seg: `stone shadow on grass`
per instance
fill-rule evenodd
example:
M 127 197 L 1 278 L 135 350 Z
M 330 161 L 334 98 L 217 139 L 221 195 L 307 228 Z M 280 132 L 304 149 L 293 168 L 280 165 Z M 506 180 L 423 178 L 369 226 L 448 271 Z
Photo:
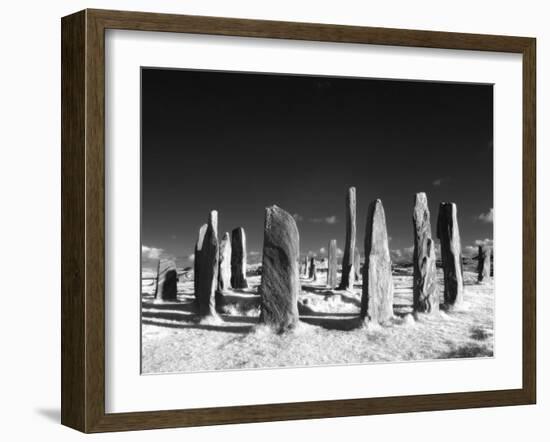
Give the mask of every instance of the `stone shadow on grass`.
M 442 354 L 439 358 L 442 359 L 465 358 L 493 357 L 493 351 L 485 346 L 474 343 L 470 343 L 456 348 Z
M 190 329 L 210 331 L 215 331 L 227 333 L 238 333 L 245 334 L 250 332 L 253 328 L 255 324 L 234 326 L 234 325 L 201 324 L 196 322 L 165 323 L 156 321 L 152 319 L 142 319 L 142 324 L 177 329 Z
M 328 330 L 350 331 L 359 328 L 363 327 L 363 320 L 356 314 L 341 314 L 333 315 L 325 313 L 316 313 L 313 315 L 308 315 L 304 316 L 300 315 L 300 321 L 312 325 L 321 327 Z

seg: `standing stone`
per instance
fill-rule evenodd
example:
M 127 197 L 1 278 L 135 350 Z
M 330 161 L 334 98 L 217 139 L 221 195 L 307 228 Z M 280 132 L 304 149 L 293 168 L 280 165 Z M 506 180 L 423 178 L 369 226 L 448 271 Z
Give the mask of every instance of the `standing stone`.
M 337 284 L 337 241 L 334 239 L 330 240 L 328 250 L 327 278 L 327 286 L 332 289 L 336 288 Z
M 297 299 L 300 287 L 298 270 L 299 252 L 299 235 L 295 220 L 289 213 L 276 206 L 266 208 L 265 216 L 264 235 L 261 288 L 261 309 L 260 322 L 266 324 L 278 333 L 294 328 L 299 321 Z
M 159 261 L 157 280 L 156 301 L 177 301 L 177 272 L 175 263 L 173 261 L 164 259 Z
M 356 191 L 355 187 L 349 187 L 346 197 L 346 236 L 343 260 L 342 263 L 342 277 L 339 289 L 345 290 L 353 288 L 355 272 L 354 271 L 354 253 L 356 241 Z
M 435 245 L 432 239 L 431 232 L 430 214 L 426 194 L 422 192 L 415 195 L 413 214 L 414 246 L 413 257 L 413 307 L 414 311 L 424 313 L 432 313 L 439 311 L 439 298 L 437 289 L 436 272 L 436 264 Z
M 309 272 L 309 279 L 311 279 L 313 281 L 317 281 L 317 267 L 315 259 L 316 258 L 312 256 L 310 259 Z
M 369 205 L 366 227 L 365 246 L 365 262 L 363 268 L 363 287 L 361 303 L 361 317 L 367 319 L 371 322 L 380 324 L 389 321 L 393 316 L 393 287 L 391 263 L 384 210 L 381 200 L 377 199 Z
M 220 243 L 219 252 L 219 263 L 218 286 L 218 292 L 223 293 L 231 287 L 230 283 L 231 275 L 231 241 L 230 236 L 228 232 L 226 232 L 223 237 Z
M 231 244 L 231 286 L 235 289 L 241 289 L 248 288 L 248 285 L 246 277 L 247 264 L 246 249 L 246 238 L 244 229 L 240 227 L 235 229 L 232 231 Z
M 441 253 L 444 277 L 444 300 L 446 305 L 450 307 L 463 303 L 463 279 L 462 256 L 459 229 L 457 219 L 457 209 L 455 203 L 449 203 L 443 202 L 440 203 L 437 228 L 437 235 L 440 240 L 441 246 Z
M 306 255 L 304 258 L 304 272 L 303 274 L 305 278 L 309 277 L 309 268 L 310 270 L 309 261 L 309 257 Z
M 354 252 L 354 279 L 355 281 L 359 281 L 361 277 L 361 256 L 358 247 L 355 247 Z
M 217 233 L 218 215 L 216 210 L 210 212 L 208 224 L 203 238 L 202 245 L 198 258 L 198 285 L 197 298 L 199 315 L 203 317 L 210 316 L 217 316 L 215 308 L 215 295 L 218 282 L 219 250 L 218 237 Z
M 492 248 L 487 245 L 483 245 L 478 247 L 478 282 L 486 282 L 489 280 L 491 272 L 491 256 Z
M 194 292 L 196 300 L 198 300 L 199 286 L 199 278 L 200 272 L 199 268 L 200 262 L 200 255 L 202 250 L 204 239 L 208 226 L 207 224 L 204 224 L 200 227 L 197 242 L 195 246 L 194 255 Z

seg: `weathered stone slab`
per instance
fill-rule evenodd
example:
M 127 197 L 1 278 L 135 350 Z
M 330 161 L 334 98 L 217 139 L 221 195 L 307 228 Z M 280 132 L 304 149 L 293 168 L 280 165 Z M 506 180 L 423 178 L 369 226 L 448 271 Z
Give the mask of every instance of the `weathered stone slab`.
M 353 288 L 355 272 L 354 271 L 354 253 L 356 242 L 356 191 L 355 187 L 349 187 L 346 197 L 346 236 L 343 260 L 342 263 L 342 277 L 339 289 L 345 290 Z
M 231 245 L 231 286 L 235 289 L 241 289 L 248 288 L 248 285 L 246 277 L 247 265 L 247 261 L 246 238 L 244 229 L 241 227 L 232 230 Z
M 381 200 L 377 199 L 369 205 L 367 217 L 365 243 L 365 262 L 363 268 L 363 287 L 361 303 L 361 317 L 366 319 L 370 322 L 381 324 L 390 320 L 393 316 L 393 285 L 391 263 L 386 225 L 385 214 Z
M 157 278 L 156 301 L 177 301 L 177 281 L 178 279 L 176 266 L 174 261 L 161 259 L 163 260 L 159 260 Z
M 220 242 L 219 253 L 219 263 L 218 286 L 218 292 L 223 293 L 228 290 L 231 286 L 230 279 L 231 281 L 231 241 L 230 234 L 226 232 Z
M 462 254 L 459 230 L 457 218 L 457 209 L 455 203 L 441 202 L 439 208 L 437 231 L 437 235 L 441 244 L 441 253 L 444 276 L 444 301 L 447 307 L 460 305 L 463 301 L 463 279 Z
M 195 246 L 194 255 L 194 290 L 195 298 L 198 299 L 199 285 L 198 280 L 199 282 L 200 269 L 199 271 L 200 261 L 200 254 L 202 250 L 204 239 L 208 226 L 208 224 L 204 224 L 199 228 L 198 238 Z
M 209 220 L 205 231 L 198 258 L 198 287 L 196 299 L 198 304 L 198 309 L 199 315 L 203 317 L 210 316 L 217 316 L 215 308 L 215 296 L 218 283 L 219 249 L 217 230 L 218 221 L 217 218 L 217 211 L 214 210 L 210 212 Z
M 294 328 L 299 321 L 297 299 L 300 287 L 298 270 L 299 250 L 299 235 L 295 220 L 289 213 L 276 206 L 266 207 L 265 216 L 262 273 L 260 292 L 261 296 L 261 309 L 260 322 L 266 324 L 278 333 Z
M 317 264 L 315 259 L 316 258 L 312 256 L 310 259 L 309 268 L 309 279 L 311 279 L 313 281 L 317 281 Z
M 422 192 L 415 195 L 413 214 L 414 248 L 413 253 L 413 307 L 414 311 L 422 313 L 433 313 L 439 311 L 439 294 L 437 289 L 435 244 L 432 239 L 431 232 L 430 213 L 426 194 Z
M 334 239 L 330 240 L 328 250 L 327 275 L 327 286 L 332 289 L 336 288 L 337 284 L 337 272 L 338 268 L 337 259 L 337 241 Z
M 486 282 L 490 279 L 491 271 L 491 261 L 492 247 L 488 245 L 481 245 L 478 249 L 478 282 Z
M 361 278 L 361 257 L 360 252 L 358 247 L 355 247 L 354 252 L 354 280 L 358 282 Z

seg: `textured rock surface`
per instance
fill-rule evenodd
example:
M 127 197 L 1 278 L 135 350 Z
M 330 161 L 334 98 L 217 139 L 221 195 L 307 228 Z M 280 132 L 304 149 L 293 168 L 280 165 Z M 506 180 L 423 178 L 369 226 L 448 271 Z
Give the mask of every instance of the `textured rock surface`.
M 355 247 L 354 252 L 354 280 L 358 282 L 361 278 L 361 255 L 358 247 Z
M 337 285 L 337 271 L 338 267 L 337 260 L 337 241 L 334 239 L 329 242 L 328 252 L 327 275 L 327 286 L 334 289 Z
M 356 242 L 356 191 L 355 187 L 349 187 L 346 197 L 346 236 L 343 260 L 342 263 L 342 277 L 339 289 L 345 290 L 353 287 L 354 279 L 354 253 Z
M 437 288 L 436 273 L 436 264 L 435 245 L 432 239 L 431 231 L 430 216 L 426 194 L 422 192 L 415 195 L 413 214 L 414 247 L 413 254 L 413 307 L 415 311 L 423 313 L 432 313 L 439 311 L 439 296 Z
M 303 270 L 303 276 L 307 278 L 308 276 L 309 278 L 309 258 L 307 255 L 304 257 Z
M 457 209 L 455 203 L 451 203 L 441 202 L 439 208 L 437 228 L 437 235 L 441 244 L 441 253 L 444 277 L 444 301 L 448 308 L 463 303 L 463 280 L 462 257 L 459 229 L 457 219 Z
M 200 262 L 200 254 L 202 250 L 204 239 L 208 226 L 207 224 L 203 224 L 199 229 L 198 238 L 195 246 L 194 255 L 194 289 L 195 297 L 198 301 L 199 283 L 198 284 L 200 272 L 199 270 Z
M 170 260 L 160 260 L 158 267 L 157 283 L 156 300 L 161 301 L 175 301 L 177 298 L 177 272 L 175 263 Z
M 487 245 L 483 245 L 478 247 L 478 282 L 485 282 L 490 279 L 491 271 L 491 258 L 492 248 Z
M 231 277 L 231 240 L 230 236 L 228 232 L 226 232 L 220 242 L 219 253 L 219 262 L 218 285 L 218 292 L 223 293 L 231 287 L 230 283 Z
M 248 285 L 246 277 L 247 263 L 246 238 L 244 229 L 241 227 L 235 228 L 232 232 L 231 241 L 231 286 L 235 289 L 241 289 L 248 288 Z
M 298 312 L 297 299 L 300 287 L 298 270 L 299 252 L 299 235 L 295 220 L 289 213 L 276 206 L 266 208 L 265 216 L 262 273 L 260 292 L 261 296 L 261 309 L 260 322 L 265 323 L 278 333 L 294 328 L 298 321 Z
M 215 296 L 218 283 L 219 249 L 217 230 L 217 211 L 214 210 L 210 212 L 210 216 L 201 246 L 199 256 L 194 258 L 198 263 L 198 287 L 196 299 L 198 304 L 198 311 L 201 317 L 210 316 L 216 316 L 215 303 Z
M 389 250 L 384 209 L 381 200 L 377 199 L 369 205 L 367 217 L 365 243 L 365 263 L 363 267 L 363 287 L 361 303 L 361 316 L 374 323 L 385 323 L 393 317 L 393 286 L 390 254 Z

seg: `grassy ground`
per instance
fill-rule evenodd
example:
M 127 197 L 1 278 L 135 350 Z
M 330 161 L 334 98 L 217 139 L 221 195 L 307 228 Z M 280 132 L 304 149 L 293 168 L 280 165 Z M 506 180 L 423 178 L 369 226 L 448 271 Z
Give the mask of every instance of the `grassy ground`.
M 193 312 L 193 282 L 188 281 L 178 284 L 178 302 L 156 304 L 148 294 L 155 287 L 151 284 L 143 286 L 142 307 L 142 372 L 148 373 L 237 369 L 361 363 L 388 361 L 408 361 L 433 359 L 484 357 L 493 356 L 493 333 L 494 301 L 492 281 L 483 285 L 477 284 L 474 273 L 465 271 L 465 302 L 461 309 L 431 316 L 421 315 L 416 317 L 412 316 L 412 277 L 409 269 L 397 269 L 394 273 L 394 318 L 391 324 L 381 327 L 365 327 L 358 318 L 361 286 L 356 284 L 353 291 L 328 290 L 321 275 L 319 282 L 304 280 L 299 300 L 300 324 L 295 331 L 284 335 L 275 335 L 258 324 L 260 298 L 256 293 L 260 281 L 259 277 L 249 277 L 250 289 L 242 291 L 233 291 L 226 296 L 221 321 L 217 323 L 199 323 Z M 442 273 L 438 268 L 439 279 L 442 286 Z

